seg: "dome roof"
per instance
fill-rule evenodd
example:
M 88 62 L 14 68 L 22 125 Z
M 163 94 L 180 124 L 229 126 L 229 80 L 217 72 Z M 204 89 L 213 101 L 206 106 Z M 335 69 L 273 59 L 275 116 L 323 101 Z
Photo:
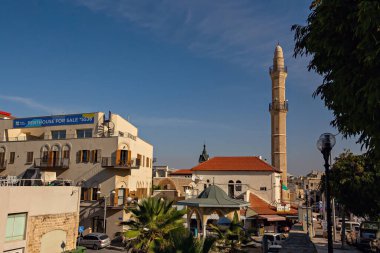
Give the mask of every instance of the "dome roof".
M 198 195 L 198 197 L 193 199 L 189 199 L 177 202 L 178 205 L 194 206 L 203 207 L 234 207 L 238 208 L 246 206 L 249 206 L 249 203 L 242 200 L 235 199 L 231 198 L 219 187 L 215 185 L 211 185 L 208 187 Z

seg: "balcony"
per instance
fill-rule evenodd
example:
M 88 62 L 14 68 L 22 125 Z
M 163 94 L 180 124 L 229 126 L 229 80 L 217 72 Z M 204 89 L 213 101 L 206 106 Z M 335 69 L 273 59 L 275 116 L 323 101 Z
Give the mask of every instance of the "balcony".
M 269 73 L 272 74 L 274 72 L 283 72 L 287 73 L 287 66 L 281 67 L 275 67 L 273 66 L 269 68 Z
M 139 168 L 141 164 L 141 160 L 139 159 L 133 159 L 129 161 L 123 160 L 121 160 L 117 161 L 115 157 L 102 157 L 102 167 L 111 168 L 130 169 L 139 169 Z
M 272 111 L 282 111 L 287 112 L 288 110 L 288 102 L 286 101 L 282 102 L 274 102 L 269 104 L 269 109 L 270 113 Z
M 2 170 L 6 169 L 7 165 L 7 160 L 1 160 L 0 163 L 0 170 Z
M 35 168 L 46 169 L 67 169 L 69 168 L 70 160 L 69 158 L 60 158 L 51 160 L 42 158 L 35 158 L 34 161 L 34 166 Z

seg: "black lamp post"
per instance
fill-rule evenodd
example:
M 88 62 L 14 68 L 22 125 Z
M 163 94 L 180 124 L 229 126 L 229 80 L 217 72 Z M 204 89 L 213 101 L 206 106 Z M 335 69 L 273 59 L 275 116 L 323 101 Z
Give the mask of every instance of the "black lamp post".
M 335 139 L 334 135 L 330 133 L 325 133 L 320 136 L 320 137 L 317 143 L 317 148 L 322 152 L 325 163 L 324 165 L 325 169 L 325 187 L 326 197 L 327 221 L 328 243 L 328 253 L 333 253 L 332 227 L 331 216 L 330 192 L 329 181 L 329 169 L 330 165 L 329 163 L 329 159 L 331 155 L 331 151 L 336 142 Z

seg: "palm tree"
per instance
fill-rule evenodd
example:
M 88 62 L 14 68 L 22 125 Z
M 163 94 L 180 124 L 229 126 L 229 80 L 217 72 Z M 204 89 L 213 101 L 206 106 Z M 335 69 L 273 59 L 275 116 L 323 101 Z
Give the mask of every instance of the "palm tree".
M 241 236 L 243 232 L 243 228 L 238 216 L 237 212 L 235 210 L 233 218 L 227 229 L 222 229 L 219 227 L 215 226 L 211 224 L 211 227 L 218 237 L 218 240 L 220 248 L 226 248 L 224 249 L 228 252 L 240 252 L 239 248 L 239 244 L 241 239 Z
M 173 202 L 150 197 L 150 198 L 145 199 L 138 205 L 136 209 L 131 210 L 132 214 L 131 220 L 126 222 L 122 222 L 121 225 L 128 225 L 132 231 L 134 231 L 136 235 L 136 242 L 135 247 L 141 251 L 146 252 L 171 252 L 175 247 L 174 240 L 175 234 L 180 233 L 185 230 L 182 217 L 186 212 L 186 210 L 178 210 L 172 207 Z

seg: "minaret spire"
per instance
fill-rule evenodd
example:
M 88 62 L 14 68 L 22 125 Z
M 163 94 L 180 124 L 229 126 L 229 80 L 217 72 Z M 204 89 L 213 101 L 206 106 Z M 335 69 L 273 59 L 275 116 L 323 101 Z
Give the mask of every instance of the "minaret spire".
M 206 150 L 206 145 L 204 143 L 203 147 L 203 150 L 199 158 L 199 163 L 205 162 L 206 161 L 209 159 L 209 156 Z
M 287 158 L 286 135 L 286 117 L 288 110 L 288 101 L 285 96 L 285 82 L 287 75 L 287 68 L 284 63 L 283 51 L 279 43 L 274 50 L 273 65 L 269 70 L 272 82 L 272 101 L 269 105 L 269 109 L 271 116 L 271 156 L 272 166 L 273 166 L 282 172 L 282 182 L 284 186 L 287 186 Z

